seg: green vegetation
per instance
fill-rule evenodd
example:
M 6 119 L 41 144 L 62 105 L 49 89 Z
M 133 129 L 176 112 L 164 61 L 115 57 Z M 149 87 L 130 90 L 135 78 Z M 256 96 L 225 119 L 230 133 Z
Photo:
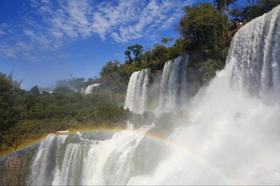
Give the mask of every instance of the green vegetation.
M 235 18 L 240 20 L 244 22 L 247 22 L 255 18 L 256 17 L 260 16 L 265 13 L 269 12 L 271 10 L 276 6 L 280 4 L 280 0 L 247 0 L 248 4 L 247 6 L 243 7 L 236 7 L 231 10 L 231 13 Z
M 13 89 L 14 89 L 13 86 L 12 81 L 9 80 L 9 78 L 2 74 L 0 74 L 0 93 L 1 91 L 0 98 L 0 130 L 2 131 L 9 128 L 13 127 L 13 126 L 19 119 L 19 113 L 15 105 L 15 102 L 13 94 L 14 94 Z
M 6 75 L 0 74 L 0 126 L 1 131 L 0 136 L 0 145 L 1 149 L 5 149 L 9 147 L 17 148 L 21 141 L 35 136 L 39 137 L 42 135 L 59 130 L 65 130 L 71 128 L 76 128 L 87 127 L 91 128 L 98 127 L 121 127 L 123 126 L 126 113 L 121 107 L 121 103 L 123 102 L 123 94 L 121 95 L 103 88 L 96 89 L 93 94 L 87 95 L 77 92 L 68 87 L 57 87 L 52 94 L 44 91 L 42 93 L 36 85 L 29 91 L 25 91 L 15 86 L 11 78 L 9 79 Z
M 103 68 L 99 76 L 86 80 L 82 78 L 75 78 L 68 80 L 58 81 L 53 93 L 40 90 L 36 85 L 29 91 L 20 89 L 20 82 L 13 81 L 11 75 L 0 74 L 0 149 L 6 149 L 9 147 L 16 149 L 18 145 L 28 138 L 39 137 L 50 132 L 72 128 L 76 129 L 84 127 L 120 127 L 124 125 L 127 112 L 121 109 L 130 75 L 135 71 L 145 68 L 150 68 L 152 73 L 157 74 L 162 70 L 166 61 L 173 59 L 183 54 L 187 51 L 190 56 L 190 61 L 188 67 L 188 74 L 190 81 L 198 82 L 199 85 L 206 83 L 214 77 L 216 72 L 224 67 L 227 53 L 232 38 L 234 34 L 240 27 L 240 22 L 244 23 L 262 14 L 271 10 L 275 6 L 280 4 L 280 0 L 247 0 L 248 4 L 242 7 L 235 4 L 236 0 L 214 0 L 214 3 L 201 3 L 190 6 L 184 7 L 184 14 L 178 26 L 178 30 L 181 34 L 181 37 L 175 40 L 168 38 L 164 38 L 150 50 L 144 50 L 143 46 L 136 44 L 128 47 L 124 52 L 126 59 L 124 63 L 117 61 L 110 61 Z M 92 83 L 100 83 L 99 87 L 95 89 L 93 93 L 89 95 L 85 95 L 79 92 Z

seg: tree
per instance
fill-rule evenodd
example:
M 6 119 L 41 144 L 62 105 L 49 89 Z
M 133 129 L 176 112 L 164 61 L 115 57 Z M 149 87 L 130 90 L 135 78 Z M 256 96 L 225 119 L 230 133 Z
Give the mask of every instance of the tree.
M 253 7 L 255 5 L 256 1 L 254 0 L 247 0 L 248 5 L 251 7 Z M 270 0 L 270 1 L 271 1 L 272 0 Z
M 224 48 L 227 44 L 227 28 L 228 20 L 226 16 L 225 16 L 211 4 L 207 3 L 202 3 L 204 4 L 199 4 L 192 7 L 185 7 L 185 14 L 182 18 L 180 22 L 180 30 L 184 40 L 189 40 L 190 42 L 189 49 L 198 49 L 202 50 L 206 52 L 208 51 L 214 55 L 218 56 L 220 50 Z
M 263 14 L 264 13 L 271 11 L 274 7 L 275 7 L 279 5 L 280 5 L 280 0 L 259 0 L 257 3 L 257 4 L 260 8 Z
M 13 88 L 18 88 L 19 89 L 23 80 L 18 81 L 13 79 L 13 75 L 12 71 L 9 75 L 5 76 L 7 80 L 11 83 Z
M 62 87 L 56 87 L 53 92 L 53 94 L 60 95 L 71 95 L 75 93 L 74 90 L 70 89 L 72 88 L 66 87 L 60 86 Z
M 186 50 L 186 46 L 188 43 L 188 41 L 184 40 L 181 38 L 179 39 L 177 39 L 174 44 L 174 45 L 169 48 L 169 58 L 172 59 L 173 59 L 181 55 L 183 55 L 183 54 Z
M 35 86 L 31 88 L 30 92 L 33 96 L 37 96 L 40 95 L 40 91 L 38 87 L 39 86 Z
M 214 3 L 217 8 L 217 9 L 222 10 L 226 10 L 230 4 L 234 3 L 235 2 L 237 1 L 235 0 L 215 0 Z
M 77 92 L 79 92 L 82 88 L 86 86 L 86 82 L 84 78 L 78 78 L 72 77 L 72 79 L 66 80 L 58 80 L 56 83 L 56 87 L 67 87 Z
M 143 50 L 143 46 L 138 44 L 133 45 L 129 46 L 125 52 L 126 60 L 129 62 L 133 61 L 134 62 L 138 62 L 140 61 Z M 131 57 L 131 54 L 135 55 L 133 56 L 135 57 Z
M 14 125 L 16 124 L 19 119 L 20 115 L 19 114 L 15 108 L 15 99 L 13 95 L 13 86 L 10 80 L 6 78 L 6 76 L 2 74 L 0 74 L 0 131 L 2 132 L 9 129 L 10 128 Z
M 101 86 L 106 89 L 112 90 L 119 93 L 127 91 L 126 90 L 126 84 L 128 80 L 130 74 L 126 74 L 123 70 L 122 65 L 121 67 L 120 62 L 116 61 L 109 61 L 102 69 L 100 75 L 101 82 Z M 127 65 L 130 66 L 132 65 Z
M 231 15 L 237 19 L 238 19 L 244 22 L 247 22 L 270 11 L 275 7 L 279 5 L 280 5 L 280 0 L 247 0 L 248 5 L 246 7 L 242 8 L 238 7 L 235 8 L 231 11 Z
M 130 50 L 127 49 L 124 54 L 125 54 L 125 62 L 128 64 L 133 62 L 133 59 L 132 59 Z
M 158 63 L 165 63 L 168 59 L 169 55 L 168 57 L 168 49 L 164 46 L 159 44 L 157 45 L 156 45 L 152 51 L 152 60 Z
M 172 41 L 172 39 L 167 37 L 163 37 L 161 41 L 162 44 L 165 45 L 166 45 Z

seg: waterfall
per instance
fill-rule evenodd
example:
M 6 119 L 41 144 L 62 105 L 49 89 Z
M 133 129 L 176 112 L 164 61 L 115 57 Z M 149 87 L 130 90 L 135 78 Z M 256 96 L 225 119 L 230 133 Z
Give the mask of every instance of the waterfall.
M 149 81 L 149 69 L 144 69 L 144 70 L 133 72 L 130 78 L 127 90 L 127 92 L 124 107 L 124 109 L 127 109 L 134 113 L 141 114 L 146 110 L 147 92 L 147 88 Z
M 88 85 L 84 91 L 83 90 L 84 94 L 88 94 L 87 95 L 92 93 L 95 87 L 96 88 L 101 84 L 99 83 L 93 83 L 95 84 Z
M 151 137 L 152 142 L 164 147 L 164 157 L 158 157 L 154 149 L 145 150 L 138 149 L 142 157 L 134 157 L 141 142 L 152 126 L 145 125 L 136 130 L 124 130 L 116 133 L 108 140 L 87 139 L 79 133 L 75 135 L 71 134 L 49 135 L 47 139 L 41 142 L 31 168 L 30 183 L 32 185 L 121 185 L 142 185 L 146 184 L 153 185 L 223 185 L 227 184 L 232 185 L 259 185 L 280 185 L 280 128 L 279 124 L 280 118 L 279 90 L 280 81 L 279 77 L 280 53 L 280 6 L 270 12 L 248 23 L 237 32 L 232 42 L 225 69 L 217 73 L 216 77 L 210 82 L 208 86 L 200 90 L 195 97 L 188 101 L 188 109 L 190 113 L 187 118 L 174 118 L 174 126 L 179 126 L 167 138 Z M 165 64 L 160 85 L 159 108 L 160 112 L 168 112 L 182 108 L 186 98 L 187 83 L 186 78 L 186 66 L 188 62 L 188 55 L 177 58 Z M 130 79 L 124 108 L 136 113 L 143 113 L 146 108 L 145 104 L 147 100 L 148 70 L 141 70 L 133 73 Z M 158 163 L 153 164 L 153 172 L 144 172 L 148 166 L 144 165 L 140 171 L 134 171 L 134 159 L 146 160 L 145 156 L 156 158 Z M 263 96 L 269 96 L 274 102 L 266 102 Z
M 121 185 L 126 184 L 131 176 L 133 169 L 133 162 L 132 162 L 135 149 L 141 141 L 145 134 L 152 126 L 143 126 L 137 130 L 126 130 L 115 133 L 111 139 L 103 140 L 93 140 L 82 138 L 80 133 L 76 134 L 52 134 L 48 136 L 46 140 L 42 141 L 32 164 L 29 185 L 82 185 L 119 184 Z
M 187 75 L 186 70 L 189 56 L 186 54 L 175 59 L 165 63 L 160 83 L 159 99 L 159 105 L 155 112 L 161 113 L 164 112 L 171 112 L 176 111 L 182 107 L 186 103 L 187 91 Z M 143 114 L 143 112 L 147 110 L 147 88 L 149 81 L 149 75 L 150 71 L 147 69 L 135 72 L 131 75 L 127 90 L 127 92 L 124 107 L 124 109 L 129 109 L 132 113 Z
M 185 55 L 178 57 L 175 59 L 168 62 L 164 65 L 164 67 L 160 84 L 159 106 L 159 111 L 162 112 L 171 112 L 177 109 L 181 109 L 179 108 L 184 105 L 186 101 L 187 91 L 187 77 L 186 70 L 189 56 L 186 53 Z
M 46 140 L 42 141 L 40 145 L 37 153 L 33 162 L 31 170 L 31 177 L 30 184 L 33 185 L 51 185 L 54 178 L 54 172 L 53 170 L 55 169 L 56 161 L 58 161 L 58 154 L 60 154 L 62 145 L 65 143 L 66 135 L 61 135 L 57 136 L 52 134 L 48 136 Z
M 241 28 L 234 37 L 231 46 L 225 69 L 219 72 L 206 88 L 200 90 L 188 105 L 191 119 L 183 121 L 184 126 L 176 120 L 173 122 L 181 125 L 169 136 L 167 145 L 171 150 L 160 163 L 152 174 L 136 176 L 130 179 L 128 184 L 145 185 L 143 184 L 158 185 L 227 185 L 280 185 L 280 163 L 279 159 L 280 149 L 280 108 L 279 99 L 280 31 L 280 5 L 269 13 L 253 20 Z M 266 96 L 274 101 L 267 102 Z
M 279 56 L 280 52 L 280 15 L 280 8 L 278 7 L 269 13 L 255 19 L 241 28 L 239 32 L 237 32 L 232 42 L 231 49 L 228 58 L 228 63 L 232 64 L 232 82 L 233 86 L 239 89 L 244 89 L 252 94 L 263 95 L 271 89 L 279 90 L 280 82 L 280 60 Z

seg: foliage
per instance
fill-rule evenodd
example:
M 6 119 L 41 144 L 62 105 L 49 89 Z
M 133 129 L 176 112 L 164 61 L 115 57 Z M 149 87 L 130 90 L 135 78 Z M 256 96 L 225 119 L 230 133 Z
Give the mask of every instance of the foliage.
M 217 69 L 218 70 L 221 70 L 223 68 L 223 64 L 219 63 L 216 61 L 212 59 L 209 59 L 207 60 L 203 63 L 200 64 L 200 69 L 202 72 L 202 77 L 201 77 L 203 82 L 207 82 L 213 78 L 216 74 Z
M 40 95 L 40 91 L 38 87 L 39 86 L 35 86 L 31 88 L 30 93 L 34 96 L 39 96 Z
M 166 45 L 172 41 L 172 39 L 167 37 L 163 37 L 161 41 L 162 44 L 165 45 Z
M 261 10 L 261 14 L 266 13 L 270 11 L 275 7 L 279 5 L 280 5 L 280 0 L 259 0 L 257 4 L 257 6 L 259 6 Z
M 29 91 L 22 90 L 14 87 L 11 81 L 5 75 L 1 74 L 0 75 L 0 146 L 8 146 L 16 149 L 20 142 L 22 140 L 28 135 L 35 135 L 37 131 L 41 134 L 46 133 L 53 132 L 54 130 L 67 129 L 67 127 L 74 127 L 73 123 L 77 123 L 76 127 L 80 127 L 84 126 L 83 123 L 90 123 L 92 127 L 97 127 L 103 125 L 107 125 L 107 127 L 116 127 L 122 125 L 119 123 L 125 123 L 124 120 L 126 112 L 121 108 L 120 104 L 123 100 L 123 95 L 104 89 L 96 90 L 92 95 L 84 95 L 75 91 L 68 87 L 56 87 L 52 94 L 47 92 L 41 92 L 37 86 L 32 87 Z M 27 122 L 37 121 L 29 129 L 23 129 L 21 124 Z M 40 123 L 49 123 L 42 125 Z
M 56 87 L 53 91 L 53 94 L 56 95 L 63 95 L 61 96 L 66 95 L 71 95 L 75 93 L 76 92 L 72 89 L 68 87 L 64 86 L 58 86 L 60 87 Z
M 220 10 L 224 9 L 224 10 L 228 8 L 228 6 L 234 3 L 235 2 L 237 1 L 235 0 L 214 0 L 214 4 L 218 10 Z
M 139 62 L 140 60 L 141 55 L 143 51 L 143 46 L 138 44 L 133 45 L 129 46 L 125 52 L 126 58 L 127 59 L 126 62 L 128 63 Z M 135 55 L 132 58 L 131 54 Z
M 171 38 L 164 37 L 159 44 L 148 50 L 144 50 L 143 46 L 138 44 L 128 46 L 124 54 L 126 58 L 125 63 L 117 61 L 109 61 L 102 69 L 99 77 L 95 77 L 87 80 L 83 78 L 73 78 L 69 80 L 64 80 L 58 81 L 54 90 L 49 94 L 49 90 L 45 91 L 36 86 L 32 87 L 30 91 L 20 89 L 21 81 L 13 81 L 12 74 L 6 75 L 0 73 L 0 146 L 13 146 L 15 149 L 21 141 L 30 136 L 42 135 L 51 132 L 73 128 L 78 128 L 84 126 L 97 127 L 102 126 L 111 127 L 122 126 L 127 113 L 122 108 L 126 90 L 130 75 L 135 71 L 145 68 L 150 68 L 152 72 L 155 76 L 160 73 L 167 61 L 175 58 L 183 54 L 187 51 L 190 56 L 187 69 L 189 78 L 194 82 L 199 82 L 200 85 L 206 83 L 214 77 L 217 71 L 223 68 L 230 42 L 234 33 L 240 28 L 235 26 L 235 20 L 246 22 L 262 14 L 271 10 L 275 6 L 280 4 L 280 0 L 248 0 L 248 5 L 244 7 L 238 6 L 231 6 L 236 0 L 214 0 L 213 3 L 202 3 L 185 7 L 185 12 L 178 27 L 182 37 L 175 40 Z M 82 94 L 81 91 L 89 85 L 95 83 L 100 83 L 100 86 L 94 90 L 93 94 L 87 95 Z
M 109 61 L 102 69 L 100 73 L 100 79 L 101 85 L 103 89 L 112 91 L 116 93 L 122 93 L 124 94 L 126 90 L 126 85 L 127 85 L 130 74 L 135 70 L 133 69 L 130 70 L 125 68 L 127 66 L 131 66 L 129 65 L 121 65 L 120 62 L 116 61 Z
M 238 19 L 244 22 L 247 22 L 255 18 L 256 17 L 261 16 L 261 15 L 270 11 L 275 7 L 279 5 L 280 5 L 280 0 L 246 0 L 248 1 L 248 5 L 244 7 L 235 7 L 231 12 L 232 16 L 236 19 Z
M 191 7 L 185 7 L 185 14 L 180 23 L 180 30 L 184 38 L 190 40 L 189 48 L 194 49 L 198 49 L 205 53 L 208 53 L 217 57 L 219 56 L 220 52 L 227 44 L 227 40 L 226 36 L 228 23 L 227 17 L 225 16 L 212 5 L 208 3 L 204 3 Z
M 0 119 L 0 131 L 6 130 L 10 128 L 14 125 L 16 124 L 16 123 L 19 119 L 19 114 L 15 106 L 15 99 L 13 93 L 14 89 L 12 81 L 2 74 L 0 74 Z
M 56 87 L 67 87 L 73 90 L 74 91 L 80 91 L 82 88 L 86 87 L 87 84 L 84 78 L 75 78 L 73 77 L 72 79 L 68 80 L 60 80 L 56 82 Z

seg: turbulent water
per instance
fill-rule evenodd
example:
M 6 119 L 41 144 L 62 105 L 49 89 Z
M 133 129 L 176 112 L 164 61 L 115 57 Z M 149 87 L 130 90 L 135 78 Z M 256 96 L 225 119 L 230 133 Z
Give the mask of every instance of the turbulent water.
M 186 103 L 187 95 L 187 79 L 186 70 L 188 62 L 188 56 L 186 53 L 186 55 L 178 57 L 175 59 L 168 62 L 164 65 L 164 67 L 161 79 L 160 88 L 159 102 L 159 106 L 158 110 L 161 112 L 171 112 L 178 109 L 183 105 Z
M 100 84 L 98 83 L 93 83 L 95 84 L 88 85 L 84 91 L 84 94 L 91 94 L 93 92 L 94 88 L 98 87 Z
M 137 150 L 151 126 L 144 126 L 136 130 L 125 130 L 114 134 L 112 138 L 100 141 L 85 139 L 80 137 L 76 140 L 71 140 L 68 135 L 51 135 L 41 143 L 37 154 L 33 162 L 30 183 L 35 185 L 44 184 L 133 184 L 137 185 L 150 184 L 154 185 L 173 184 L 209 184 L 280 184 L 280 163 L 279 159 L 280 149 L 280 109 L 278 89 L 280 82 L 279 66 L 280 62 L 279 52 L 280 48 L 280 6 L 269 13 L 248 23 L 239 30 L 233 40 L 225 69 L 218 73 L 208 86 L 200 90 L 196 96 L 188 101 L 187 110 L 188 114 L 187 119 L 178 119 L 173 122 L 179 125 L 167 138 L 149 137 L 165 148 L 164 156 L 158 156 L 154 148 L 150 148 L 141 155 L 148 164 L 153 167 L 152 171 L 135 171 L 135 158 L 140 156 Z M 162 77 L 160 101 L 162 110 L 170 111 L 179 105 L 184 97 L 180 92 L 186 88 L 181 83 L 185 72 L 181 65 L 186 65 L 187 58 L 179 58 L 166 64 Z M 133 73 L 129 83 L 125 107 L 134 112 L 141 113 L 145 110 L 147 75 L 147 70 Z M 152 156 L 158 163 L 150 161 Z
M 130 79 L 127 90 L 127 92 L 124 107 L 124 109 L 127 109 L 134 113 L 141 114 L 146 110 L 147 92 L 147 88 L 149 81 L 149 69 L 145 69 L 143 70 L 134 72 L 131 76 Z
M 236 35 L 232 43 L 232 48 L 229 55 L 228 59 L 228 63 L 233 64 L 232 77 L 232 82 L 236 87 L 250 91 L 251 94 L 257 94 L 261 96 L 267 92 L 270 92 L 272 88 L 278 92 L 280 83 L 280 66 L 279 62 L 280 46 L 280 24 L 279 7 L 270 13 L 266 15 L 260 17 L 256 19 L 242 27 L 240 31 Z
M 69 134 L 50 134 L 46 140 L 42 141 L 32 165 L 32 169 L 29 184 L 34 185 L 89 185 L 118 184 L 122 185 L 127 183 L 133 171 L 133 164 L 132 159 L 136 148 L 146 133 L 152 126 L 143 126 L 139 129 L 135 130 L 125 130 L 114 134 L 111 139 L 103 140 L 96 140 L 83 138 L 81 135 Z
M 280 59 L 279 54 L 280 34 L 280 6 L 271 12 L 246 24 L 235 36 L 230 51 L 225 69 L 217 74 L 216 78 L 211 82 L 209 86 L 199 92 L 190 102 L 188 108 L 190 120 L 184 123 L 185 127 L 176 128 L 169 138 L 168 146 L 173 149 L 157 167 L 153 174 L 137 176 L 131 179 L 129 184 L 228 184 L 232 185 L 237 184 L 261 184 L 265 185 L 269 184 L 280 185 L 280 163 L 279 159 L 280 149 L 280 111 L 278 87 L 280 85 L 279 72 Z
M 186 103 L 187 97 L 187 77 L 186 70 L 188 62 L 188 56 L 187 54 L 177 57 L 176 59 L 168 61 L 164 66 L 161 78 L 159 89 L 157 99 L 158 106 L 155 113 L 161 113 L 172 112 L 176 111 L 182 107 Z M 148 92 L 149 80 L 149 75 L 150 71 L 147 69 L 135 72 L 131 75 L 127 90 L 127 92 L 124 107 L 124 109 L 129 109 L 132 113 L 143 114 L 144 111 L 148 111 L 147 105 L 147 101 L 155 101 L 153 100 L 149 100 Z

